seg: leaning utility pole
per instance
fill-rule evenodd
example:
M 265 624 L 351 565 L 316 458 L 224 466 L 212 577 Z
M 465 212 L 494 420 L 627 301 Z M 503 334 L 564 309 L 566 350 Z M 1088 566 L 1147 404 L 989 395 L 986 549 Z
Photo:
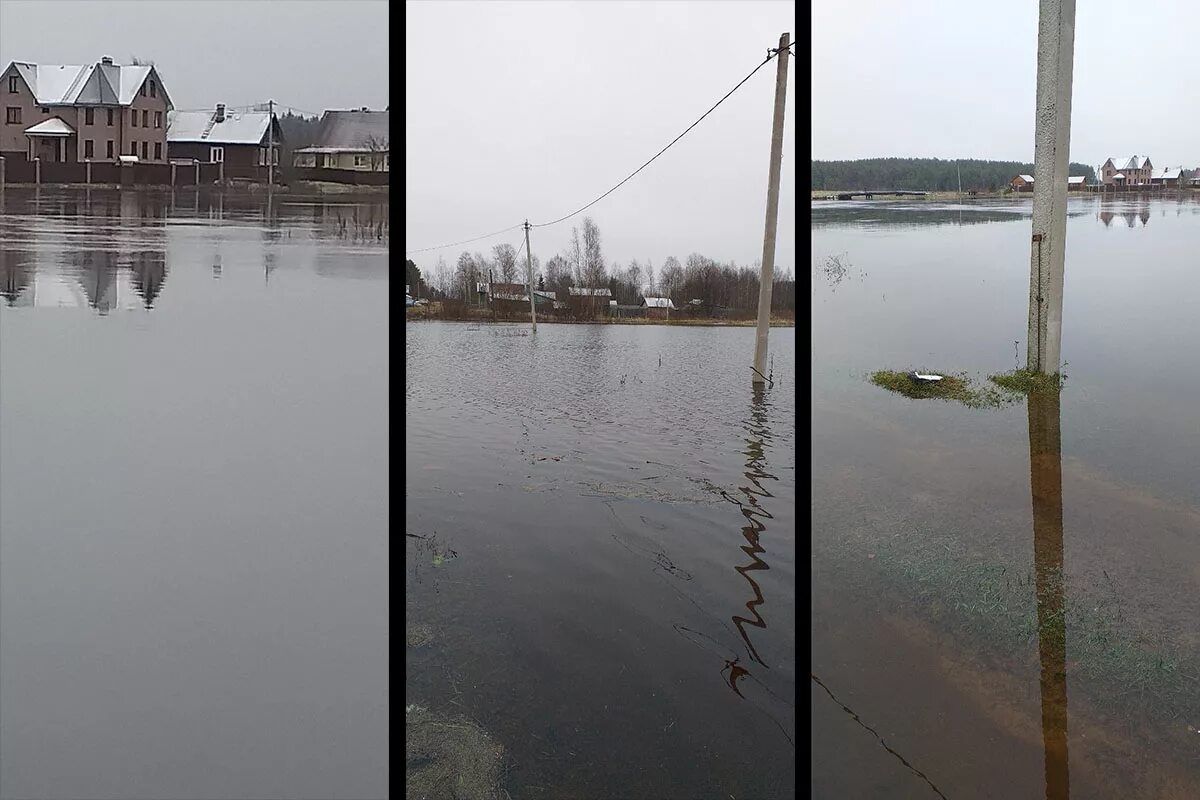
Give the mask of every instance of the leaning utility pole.
M 533 290 L 533 279 L 531 255 L 529 240 L 529 232 L 531 227 L 527 219 L 524 226 L 526 241 L 527 264 L 528 290 L 531 307 L 531 313 L 532 331 L 536 333 L 536 323 L 535 296 Z
M 766 380 L 764 372 L 768 346 L 769 322 L 772 301 L 773 273 L 777 226 L 780 172 L 782 153 L 784 117 L 786 95 L 788 47 L 790 43 L 790 33 L 784 33 L 780 36 L 777 54 L 777 69 L 772 136 L 771 141 L 766 217 L 760 281 L 760 288 L 752 384 L 761 384 Z
M 1064 281 L 1066 212 L 1068 185 L 1075 15 L 1076 0 L 1039 0 L 1034 186 L 1027 354 L 1027 368 L 1034 372 L 1055 374 L 1059 372 L 1061 360 L 1061 335 Z

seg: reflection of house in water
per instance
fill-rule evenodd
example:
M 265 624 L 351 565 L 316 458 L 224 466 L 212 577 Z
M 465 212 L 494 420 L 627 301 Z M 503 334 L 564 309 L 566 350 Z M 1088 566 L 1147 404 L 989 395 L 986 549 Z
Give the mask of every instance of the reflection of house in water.
M 1135 204 L 1125 203 L 1112 204 L 1102 201 L 1101 208 L 1097 218 L 1107 227 L 1111 227 L 1115 220 L 1121 220 L 1130 228 L 1136 227 L 1136 223 L 1140 219 L 1144 228 L 1150 217 L 1150 210 L 1148 201 L 1143 200 Z
M 30 252 L 0 247 L 0 294 L 10 307 L 30 304 L 32 292 L 31 287 L 35 271 Z
M 141 298 L 146 309 L 151 309 L 155 301 L 161 293 L 167 274 L 164 251 L 140 251 L 131 254 L 130 268 L 132 286 Z
M 89 307 L 96 309 L 101 314 L 106 314 L 118 307 L 118 278 L 115 252 L 102 251 L 84 251 L 72 253 L 73 268 L 76 272 L 75 279 L 83 290 Z

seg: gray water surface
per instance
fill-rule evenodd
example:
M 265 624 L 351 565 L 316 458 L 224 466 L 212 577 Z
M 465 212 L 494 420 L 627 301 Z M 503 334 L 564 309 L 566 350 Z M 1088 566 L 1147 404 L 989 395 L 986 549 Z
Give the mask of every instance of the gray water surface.
M 388 242 L 377 222 L 386 220 L 386 205 L 278 202 L 268 214 L 263 202 L 188 193 L 19 192 L 10 188 L 0 198 L 0 392 L 0 798 L 374 798 L 386 796 L 389 776 Z
M 526 327 L 413 321 L 405 326 L 405 621 L 432 627 L 430 643 L 406 650 L 406 703 L 467 716 L 491 731 L 510 753 L 505 785 L 515 798 L 790 798 L 795 796 L 796 560 L 795 328 L 774 328 L 770 334 L 775 386 L 753 393 L 749 371 L 755 329 L 543 324 L 533 336 Z

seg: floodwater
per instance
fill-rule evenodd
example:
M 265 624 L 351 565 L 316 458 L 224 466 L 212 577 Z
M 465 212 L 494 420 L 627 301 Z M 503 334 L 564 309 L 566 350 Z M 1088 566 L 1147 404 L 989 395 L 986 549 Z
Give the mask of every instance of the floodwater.
M 754 393 L 749 379 L 755 329 L 578 325 L 500 326 L 416 321 L 405 325 L 405 624 L 421 626 L 406 653 L 405 703 L 480 724 L 506 749 L 502 788 L 516 798 L 681 798 L 791 798 L 795 796 L 795 578 L 796 363 L 794 327 L 771 329 L 774 386 Z
M 881 202 L 813 204 L 812 343 L 812 795 L 821 798 L 1200 798 L 1200 368 L 1200 319 L 1193 300 L 1200 292 L 1200 204 L 1193 200 L 1072 198 L 1069 202 L 1062 340 L 1067 382 L 1060 396 L 1030 398 L 1000 409 L 977 409 L 938 400 L 911 400 L 869 384 L 866 376 L 878 369 L 924 368 L 986 376 L 1024 364 L 1031 225 L 1029 204 L 932 205 Z
M 385 206 L 309 202 L 236 200 L 200 193 L 21 192 L 0 192 L 0 730 L 0 798 L 374 798 L 386 796 L 389 776 L 388 250 Z

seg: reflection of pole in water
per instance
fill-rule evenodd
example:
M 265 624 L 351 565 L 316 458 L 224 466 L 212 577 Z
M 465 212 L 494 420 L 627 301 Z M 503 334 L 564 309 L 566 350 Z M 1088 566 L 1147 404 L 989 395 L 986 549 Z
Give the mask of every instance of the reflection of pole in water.
M 1065 609 L 1060 417 L 1060 397 L 1057 392 L 1039 393 L 1029 394 L 1028 415 L 1038 633 L 1039 646 L 1042 723 L 1045 757 L 1046 796 L 1049 800 L 1066 800 L 1069 795 L 1069 780 L 1065 651 Z
M 752 386 L 753 397 L 751 415 L 748 427 L 749 436 L 745 453 L 747 457 L 745 476 L 753 486 L 740 487 L 740 491 L 747 497 L 747 502 L 736 501 L 748 524 L 740 530 L 747 543 L 739 548 L 753 560 L 748 564 L 733 567 L 749 583 L 754 593 L 754 598 L 747 602 L 746 606 L 752 617 L 733 616 L 733 620 L 753 659 L 766 666 L 752 644 L 744 626 L 748 625 L 764 629 L 768 626 L 757 610 L 765 601 L 761 589 L 750 573 L 757 570 L 766 570 L 770 567 L 758 557 L 766 551 L 761 546 L 759 536 L 766 529 L 761 519 L 773 519 L 772 515 L 760 506 L 757 497 L 773 497 L 760 483 L 760 479 L 778 479 L 766 473 L 765 442 L 770 436 L 766 427 L 765 385 L 759 383 Z

